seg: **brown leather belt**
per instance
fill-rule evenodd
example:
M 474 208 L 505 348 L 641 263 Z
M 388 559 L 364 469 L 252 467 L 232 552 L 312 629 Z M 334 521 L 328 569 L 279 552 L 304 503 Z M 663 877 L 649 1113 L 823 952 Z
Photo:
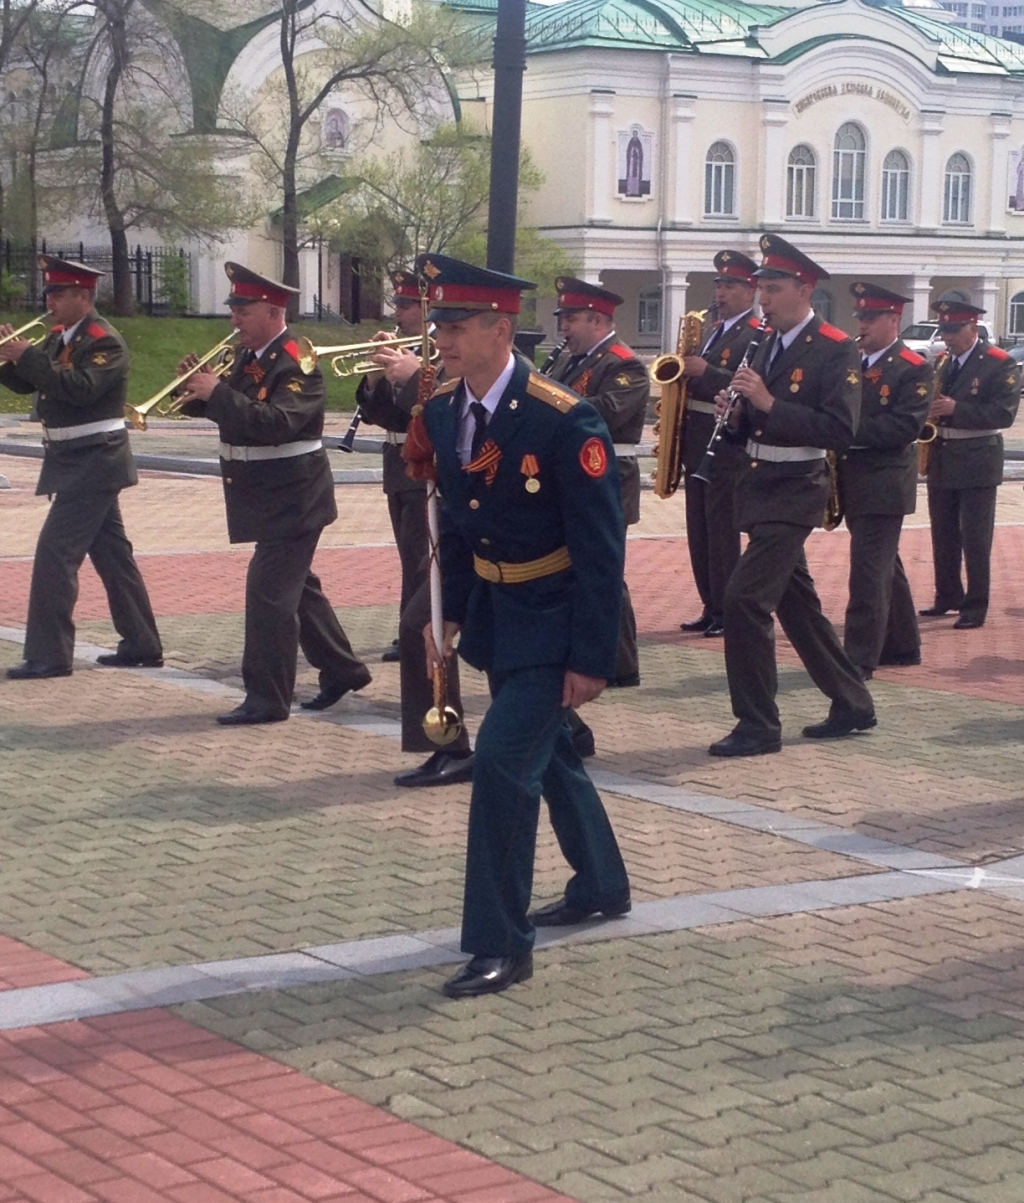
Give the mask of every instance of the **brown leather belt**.
M 563 571 L 571 566 L 571 560 L 567 547 L 563 546 L 545 556 L 530 561 L 514 563 L 506 562 L 494 562 L 483 559 L 474 554 L 473 561 L 476 574 L 491 583 L 517 584 L 551 575 Z

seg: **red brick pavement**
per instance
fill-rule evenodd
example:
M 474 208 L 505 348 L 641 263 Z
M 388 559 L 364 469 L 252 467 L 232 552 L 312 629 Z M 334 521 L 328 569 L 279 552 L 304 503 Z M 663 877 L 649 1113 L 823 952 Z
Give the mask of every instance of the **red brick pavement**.
M 923 620 L 924 663 L 920 668 L 880 670 L 878 679 L 1016 704 L 1024 703 L 1024 660 L 1021 637 L 1024 604 L 1018 603 L 1024 559 L 1024 527 L 1002 526 L 996 530 L 993 554 L 993 608 L 983 630 L 954 633 L 951 620 Z M 688 565 L 685 537 L 634 540 L 629 543 L 628 573 L 641 636 L 659 641 L 683 644 L 709 651 L 721 650 L 700 636 L 684 637 L 678 630 L 679 622 L 700 612 Z M 140 561 L 158 616 L 240 612 L 242 605 L 248 551 L 145 555 Z M 334 604 L 341 608 L 398 603 L 399 593 L 398 556 L 390 546 L 319 550 L 314 566 Z M 842 531 L 813 535 L 807 545 L 808 557 L 826 613 L 838 624 L 845 610 L 849 536 Z M 926 528 L 905 529 L 901 549 L 917 602 L 925 606 L 933 600 L 930 536 Z M 19 624 L 25 620 L 31 564 L 25 559 L 4 563 L 4 587 L 0 600 L 0 623 Z M 106 618 L 108 612 L 102 588 L 90 565 L 85 565 L 76 615 L 82 620 Z M 780 634 L 779 653 L 782 662 L 797 663 L 795 654 Z
M 49 955 L 35 950 L 6 936 L 0 935 L 0 991 L 82 979 L 91 976 L 84 971 L 67 964 Z

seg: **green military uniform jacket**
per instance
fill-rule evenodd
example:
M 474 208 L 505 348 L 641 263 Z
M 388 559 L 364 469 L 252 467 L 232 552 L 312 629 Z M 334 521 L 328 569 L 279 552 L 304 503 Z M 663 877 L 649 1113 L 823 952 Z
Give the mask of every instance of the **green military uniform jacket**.
M 957 403 L 953 414 L 939 421 L 939 426 L 959 430 L 994 431 L 1011 426 L 1017 414 L 1021 389 L 1020 368 L 1003 349 L 990 345 L 979 338 L 952 385 L 947 384 L 952 360 L 947 354 L 936 365 L 935 394 L 952 396 Z M 928 478 L 929 487 L 954 489 L 997 486 L 1003 480 L 1003 438 L 999 432 L 976 437 L 951 439 L 937 438 L 931 445 Z
M 394 433 L 406 433 L 413 406 L 418 402 L 419 372 L 398 388 L 383 377 L 372 388 L 364 377 L 357 389 L 357 401 L 367 422 Z M 383 492 L 389 496 L 402 492 L 425 492 L 426 482 L 412 479 L 406 474 L 401 444 L 384 443 L 382 456 L 383 478 Z
M 570 369 L 570 354 L 566 351 L 561 352 L 546 374 L 588 400 L 605 421 L 614 445 L 636 445 L 642 437 L 650 389 L 648 371 L 629 347 L 618 341 L 613 334 Z M 619 455 L 618 468 L 626 525 L 636 524 L 640 517 L 640 474 L 636 456 Z
M 867 515 L 903 515 L 915 512 L 917 491 L 917 439 L 927 415 L 933 393 L 933 370 L 925 359 L 897 340 L 863 373 L 861 413 L 853 444 L 838 459 L 840 490 L 845 515 L 852 517 Z
M 138 479 L 127 432 L 123 428 L 55 442 L 45 442 L 45 427 L 64 428 L 123 418 L 127 399 L 128 350 L 120 334 L 93 310 L 80 321 L 67 348 L 63 343 L 63 326 L 53 326 L 42 343 L 27 348 L 18 363 L 0 366 L 0 383 L 19 394 L 37 393 L 36 410 L 44 426 L 45 455 L 36 493 L 41 494 L 112 491 L 136 484 Z
M 860 356 L 855 342 L 840 330 L 813 316 L 789 347 L 780 353 L 770 369 L 766 369 L 778 332 L 762 342 L 751 365 L 763 378 L 776 403 L 768 414 L 743 401 L 739 425 L 732 438 L 772 446 L 843 450 L 851 444 L 859 419 L 861 399 Z M 830 474 L 825 458 L 775 462 L 752 459 L 739 476 L 737 488 L 737 521 L 741 530 L 748 530 L 762 522 L 786 522 L 808 527 L 821 526 L 830 488 Z
M 215 387 L 207 403 L 188 403 L 187 412 L 192 416 L 205 416 L 217 423 L 222 443 L 238 447 L 272 447 L 321 438 L 324 420 L 324 382 L 319 366 L 305 375 L 298 364 L 299 348 L 287 329 L 268 346 L 258 360 L 247 364 L 248 353 L 240 348 L 229 376 Z M 234 543 L 288 538 L 320 529 L 337 518 L 333 479 L 326 450 L 322 449 L 287 458 L 254 460 L 220 458 L 230 541 Z
M 740 316 L 726 332 L 720 336 L 707 353 L 701 353 L 707 364 L 704 375 L 687 379 L 687 406 L 684 416 L 683 441 L 683 462 L 686 473 L 694 473 L 700 466 L 714 430 L 716 419 L 714 414 L 698 412 L 688 405 L 693 400 L 713 405 L 718 392 L 729 387 L 734 374 L 758 328 L 759 321 L 748 313 Z M 716 450 L 716 462 L 726 462 L 732 467 L 740 466 L 744 454 L 742 449 L 722 440 Z M 721 323 L 716 323 L 708 335 L 709 339 Z

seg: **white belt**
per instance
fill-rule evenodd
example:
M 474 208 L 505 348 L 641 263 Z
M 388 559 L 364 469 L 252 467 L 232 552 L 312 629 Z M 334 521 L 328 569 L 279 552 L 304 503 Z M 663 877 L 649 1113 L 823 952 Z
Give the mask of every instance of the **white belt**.
M 984 430 L 962 429 L 957 428 L 937 427 L 937 437 L 944 439 L 966 439 L 984 437 L 1001 434 L 999 429 Z
M 638 450 L 638 446 L 634 444 L 613 444 L 613 451 L 617 457 L 636 457 Z
M 54 442 L 74 440 L 94 434 L 117 431 L 125 429 L 125 421 L 122 417 L 103 420 L 79 425 L 60 428 L 47 427 L 43 424 L 44 440 L 48 442 Z
M 687 398 L 686 409 L 694 412 L 714 415 L 717 413 L 715 403 Z
M 825 458 L 826 454 L 825 450 L 813 447 L 786 447 L 760 444 L 751 440 L 746 443 L 746 453 L 753 459 L 774 462 L 809 461 Z
M 290 458 L 314 452 L 322 448 L 322 441 L 317 439 L 292 442 L 278 446 L 234 446 L 223 442 L 219 444 L 219 454 L 221 459 L 230 460 L 251 461 Z
M 385 432 L 385 440 L 388 444 L 395 445 L 401 445 L 405 442 L 407 437 L 406 433 L 400 433 L 389 430 Z

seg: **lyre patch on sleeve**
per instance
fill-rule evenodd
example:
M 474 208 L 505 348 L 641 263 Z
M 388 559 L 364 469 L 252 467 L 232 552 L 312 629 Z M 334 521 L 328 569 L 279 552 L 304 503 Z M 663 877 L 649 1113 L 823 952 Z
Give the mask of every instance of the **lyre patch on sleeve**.
M 598 437 L 592 437 L 585 442 L 580 450 L 579 461 L 585 473 L 592 478 L 600 478 L 605 474 L 608 464 L 607 452 L 603 443 Z

